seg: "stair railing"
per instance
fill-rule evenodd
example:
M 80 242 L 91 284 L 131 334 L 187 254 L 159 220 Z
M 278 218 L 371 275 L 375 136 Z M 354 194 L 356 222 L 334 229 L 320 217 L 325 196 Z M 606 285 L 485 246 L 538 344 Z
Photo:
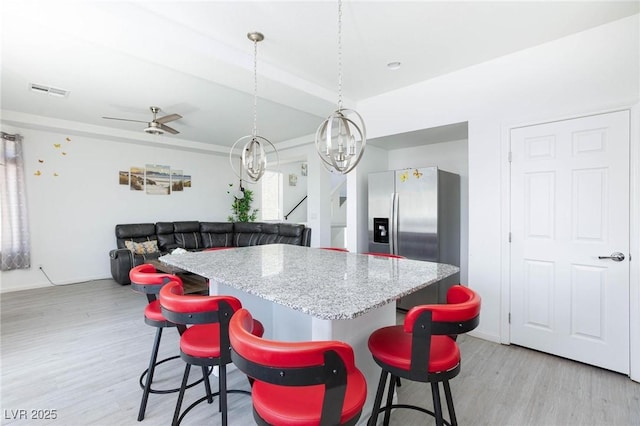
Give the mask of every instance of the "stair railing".
M 285 216 L 284 214 L 284 219 L 287 220 L 288 220 L 288 218 L 302 203 L 306 200 L 308 196 L 306 195 L 288 212 Z

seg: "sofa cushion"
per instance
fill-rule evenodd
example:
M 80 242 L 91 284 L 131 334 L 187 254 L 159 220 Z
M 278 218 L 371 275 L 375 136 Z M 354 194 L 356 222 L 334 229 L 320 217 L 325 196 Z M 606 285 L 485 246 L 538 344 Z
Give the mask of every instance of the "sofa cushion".
M 233 223 L 215 222 L 200 222 L 200 232 L 203 248 L 222 247 L 229 247 L 234 245 L 233 240 L 234 230 Z
M 175 240 L 174 233 L 174 226 L 173 222 L 157 222 L 155 225 L 155 230 L 157 237 L 159 248 L 162 252 L 168 252 L 178 247 Z
M 263 223 L 261 228 L 262 230 L 259 236 L 258 240 L 257 245 L 273 244 L 277 242 L 279 234 L 279 225 L 275 224 Z
M 247 222 L 235 222 L 234 225 L 234 246 L 241 247 L 258 245 L 261 235 L 263 223 Z
M 126 248 L 130 250 L 135 254 L 143 255 L 146 254 L 155 253 L 159 251 L 158 248 L 157 240 L 152 240 L 140 242 L 135 242 L 130 240 L 126 240 L 125 243 Z
M 279 224 L 279 234 L 277 239 L 274 243 L 279 243 L 299 245 L 303 245 L 303 236 L 305 228 L 305 225 L 297 224 Z
M 126 240 L 137 242 L 150 241 L 148 240 L 156 239 L 155 225 L 151 223 L 143 223 L 141 224 L 120 224 L 115 226 L 116 244 L 118 249 L 123 249 L 127 248 L 125 244 Z
M 297 224 L 267 223 L 245 222 L 236 222 L 234 225 L 234 245 L 239 247 L 268 244 L 275 244 L 279 243 L 288 244 L 302 245 L 302 242 L 305 226 Z
M 202 249 L 203 246 L 200 235 L 200 222 L 195 221 L 174 222 L 174 234 L 175 242 L 180 247 L 191 250 Z

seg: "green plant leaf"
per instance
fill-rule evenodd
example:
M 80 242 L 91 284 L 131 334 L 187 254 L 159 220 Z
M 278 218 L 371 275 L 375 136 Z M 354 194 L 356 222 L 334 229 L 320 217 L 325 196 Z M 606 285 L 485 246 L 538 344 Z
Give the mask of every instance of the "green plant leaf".
M 253 191 L 245 188 L 244 191 L 244 198 L 240 199 L 234 196 L 232 202 L 231 207 L 232 215 L 228 216 L 228 221 L 233 222 L 251 222 L 255 221 L 257 217 L 258 209 L 252 209 L 251 207 L 253 200 Z M 233 184 L 229 184 L 230 187 L 233 187 Z M 227 191 L 227 193 L 231 193 L 231 191 Z

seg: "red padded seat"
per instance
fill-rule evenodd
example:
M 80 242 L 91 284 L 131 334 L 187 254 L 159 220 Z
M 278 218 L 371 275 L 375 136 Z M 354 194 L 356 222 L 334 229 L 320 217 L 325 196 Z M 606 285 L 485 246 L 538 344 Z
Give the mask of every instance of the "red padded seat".
M 144 317 L 152 321 L 156 321 L 158 322 L 163 321 L 167 321 L 161 311 L 160 306 L 159 300 L 155 300 L 147 304 L 144 311 Z
M 180 343 L 180 350 L 186 354 L 195 357 L 220 357 L 220 324 L 204 324 L 202 325 L 194 326 L 187 329 L 185 333 L 181 336 Z M 257 336 L 262 336 L 264 332 L 263 324 L 258 321 L 254 321 L 253 333 Z
M 355 365 L 353 349 L 346 343 L 334 341 L 285 342 L 263 339 L 252 335 L 252 318 L 248 311 L 241 309 L 232 317 L 230 325 L 230 341 L 232 348 L 232 359 L 235 365 L 254 379 L 252 394 L 254 417 L 259 424 L 297 426 L 327 424 L 351 425 L 357 423 L 367 396 L 367 385 L 364 376 Z
M 195 327 L 190 327 L 183 335 L 180 340 L 180 350 L 187 355 L 194 357 L 206 358 L 209 357 L 220 357 L 220 329 L 219 324 L 206 324 Z
M 368 343 L 370 351 L 376 354 L 377 359 L 386 364 L 404 370 L 409 371 L 411 367 L 411 353 L 412 335 L 403 331 L 402 326 L 393 326 L 380 329 L 371 335 Z M 430 356 L 428 360 L 428 371 L 431 373 L 446 371 L 456 367 L 460 360 L 460 352 L 456 342 L 447 336 L 431 336 L 431 349 Z
M 319 385 L 295 388 L 268 384 L 263 382 L 255 382 L 252 391 L 252 397 L 254 408 L 259 415 L 268 423 L 274 425 L 282 425 L 301 426 L 319 424 L 319 415 L 321 411 L 325 389 L 325 385 Z M 357 416 L 359 417 L 366 398 L 366 383 L 363 376 L 363 380 L 351 380 L 347 388 L 339 424 L 345 424 L 351 419 Z
M 378 413 L 385 410 L 384 425 L 388 424 L 392 408 L 410 408 L 435 416 L 437 426 L 444 424 L 439 392 L 439 382 L 443 384 L 451 425 L 457 425 L 449 381 L 460 372 L 460 351 L 456 341 L 457 335 L 471 330 L 478 326 L 481 301 L 480 296 L 468 287 L 456 285 L 447 290 L 447 304 L 423 305 L 414 307 L 406 314 L 404 324 L 380 328 L 371 334 L 368 343 L 369 349 L 375 361 L 382 369 L 375 402 L 369 424 L 376 424 Z M 406 405 L 393 405 L 392 401 L 395 385 L 399 378 L 416 381 L 431 383 L 434 411 L 432 412 L 421 407 Z M 391 375 L 386 406 L 381 408 L 382 399 L 388 375 Z

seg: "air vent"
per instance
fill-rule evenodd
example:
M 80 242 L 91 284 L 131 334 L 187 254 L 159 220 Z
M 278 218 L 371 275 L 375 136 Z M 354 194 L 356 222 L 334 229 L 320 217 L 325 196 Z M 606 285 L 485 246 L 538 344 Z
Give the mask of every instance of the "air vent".
M 34 92 L 46 94 L 57 97 L 68 97 L 69 91 L 63 89 L 51 87 L 44 85 L 32 83 L 30 85 L 30 90 Z

